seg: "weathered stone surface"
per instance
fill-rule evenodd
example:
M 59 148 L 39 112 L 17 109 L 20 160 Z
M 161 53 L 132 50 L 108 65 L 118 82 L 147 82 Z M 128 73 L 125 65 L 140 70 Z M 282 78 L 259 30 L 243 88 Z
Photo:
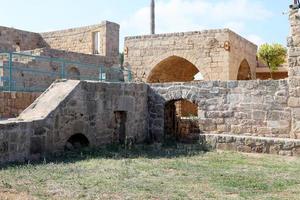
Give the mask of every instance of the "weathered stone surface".
M 166 82 L 172 82 L 170 76 L 177 78 L 177 82 L 191 81 L 194 80 L 193 76 L 199 71 L 203 76 L 205 80 L 249 80 L 247 71 L 240 77 L 239 69 L 245 62 L 248 69 L 248 63 L 250 67 L 250 75 L 252 72 L 252 78 L 255 78 L 256 66 L 256 60 L 257 46 L 231 31 L 227 29 L 212 30 L 181 33 L 159 34 L 142 36 L 126 37 L 124 46 L 126 51 L 125 58 L 125 64 L 131 67 L 135 73 L 133 77 L 137 80 L 151 83 Z M 212 94 L 226 91 L 218 88 L 214 88 L 210 90 Z M 228 83 L 229 88 L 234 88 L 238 83 Z M 162 69 L 167 69 L 167 71 L 160 71 L 158 68 L 163 65 Z M 189 69 L 183 73 L 184 68 Z M 228 44 L 230 49 L 225 48 Z M 160 80 L 156 80 L 158 76 Z M 180 74 L 181 79 L 178 78 Z
M 30 105 L 41 93 L 32 93 L 18 92 L 14 93 L 6 92 L 0 92 L 0 119 L 3 118 L 11 118 L 16 117 Z
M 133 142 L 143 142 L 148 136 L 148 118 L 147 95 L 148 87 L 143 84 L 98 83 L 94 82 L 83 82 L 71 81 L 59 81 L 55 83 L 16 119 L 0 121 L 0 163 L 11 161 L 22 161 L 26 159 L 35 159 L 42 155 L 63 150 L 69 142 L 75 147 L 84 145 L 82 137 L 87 139 L 89 146 L 100 146 L 114 142 L 116 134 L 118 139 L 123 132 L 124 137 Z M 81 141 L 76 141 L 73 145 L 70 139 L 75 135 L 81 135 Z M 105 88 L 110 88 L 105 94 L 98 98 L 97 91 L 101 91 Z M 158 127 L 162 127 L 163 121 L 158 119 L 154 122 Z M 131 91 L 126 94 L 122 91 L 129 89 Z M 110 102 L 110 106 L 106 107 L 107 102 Z M 6 155 L 10 158 L 8 161 Z M 118 115 L 122 115 L 120 119 Z M 153 135 L 157 134 L 154 131 Z
M 148 106 L 151 111 L 149 127 L 151 129 L 157 127 L 157 125 L 153 125 L 153 121 L 158 118 L 158 114 L 164 111 L 164 107 L 157 107 L 156 102 L 159 99 L 168 102 L 180 99 L 186 99 L 198 105 L 201 115 L 198 115 L 198 121 L 200 130 L 206 132 L 226 133 L 230 132 L 236 134 L 259 136 L 278 137 L 285 137 L 289 135 L 291 131 L 292 112 L 286 101 L 280 102 L 274 96 L 288 98 L 289 85 L 287 80 L 280 80 L 278 81 L 249 81 L 237 82 L 231 81 L 229 85 L 235 85 L 228 89 L 228 83 L 220 81 L 203 82 L 195 83 L 180 83 L 154 84 L 150 85 L 151 89 L 148 95 Z M 225 94 L 209 92 L 216 87 L 220 90 L 225 89 L 228 91 Z M 185 89 L 190 91 L 191 96 L 186 96 L 181 92 L 183 85 Z M 201 97 L 196 95 L 201 91 Z M 241 101 L 246 98 L 248 102 Z M 165 115 L 161 115 L 162 120 Z
M 262 137 L 244 136 L 240 136 L 220 134 L 202 134 L 201 137 L 209 148 L 224 150 L 230 150 L 243 152 L 250 153 L 264 153 L 280 155 L 287 156 L 299 156 L 299 147 L 296 147 L 300 140 L 283 139 L 275 138 Z

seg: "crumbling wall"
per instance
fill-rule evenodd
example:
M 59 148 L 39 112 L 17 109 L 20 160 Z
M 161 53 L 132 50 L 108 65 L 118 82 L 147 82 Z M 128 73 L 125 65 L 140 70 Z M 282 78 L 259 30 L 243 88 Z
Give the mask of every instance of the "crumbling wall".
M 87 138 L 91 147 L 100 147 L 105 144 L 116 143 L 120 142 L 115 135 L 118 133 L 118 122 L 117 118 L 119 113 L 126 113 L 125 132 L 125 139 L 134 142 L 140 142 L 144 141 L 147 135 L 147 95 L 148 87 L 144 84 L 99 83 L 95 82 L 65 81 L 61 82 L 56 82 L 16 119 L 9 120 L 0 122 L 0 163 L 16 161 L 23 161 L 27 159 L 34 159 L 46 154 L 64 150 L 69 140 L 73 135 L 80 134 Z
M 11 118 L 16 117 L 22 112 L 36 100 L 40 94 L 41 93 L 35 93 L 17 92 L 0 92 L 0 119 L 7 118 Z
M 196 104 L 201 112 L 199 116 L 198 123 L 201 133 L 208 133 L 231 134 L 241 135 L 286 138 L 293 138 L 293 133 L 291 136 L 291 109 L 288 107 L 289 89 L 287 80 L 281 80 L 279 81 L 234 81 L 224 82 L 218 81 L 191 83 L 173 84 L 153 84 L 149 93 L 149 132 L 151 137 L 162 139 L 164 135 L 164 114 L 165 104 L 170 101 L 179 100 L 188 100 Z
M 43 47 L 43 42 L 41 36 L 37 33 L 30 32 L 16 29 L 12 28 L 2 27 L 0 27 L 0 53 L 3 52 L 13 52 L 18 51 L 29 50 Z
M 77 28 L 67 29 L 65 30 L 41 33 L 41 35 L 45 42 L 50 48 L 55 49 L 73 52 L 88 54 L 94 54 L 93 49 L 94 42 L 93 39 L 93 33 L 100 32 L 100 49 L 99 56 L 107 56 L 114 60 L 114 64 L 118 64 L 119 62 L 118 58 L 119 54 L 119 25 L 108 21 L 101 22 L 101 24 Z

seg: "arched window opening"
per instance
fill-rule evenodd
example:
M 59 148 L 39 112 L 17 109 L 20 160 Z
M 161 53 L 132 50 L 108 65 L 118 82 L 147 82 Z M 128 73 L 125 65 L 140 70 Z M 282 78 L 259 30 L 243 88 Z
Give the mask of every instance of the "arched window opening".
M 85 136 L 82 134 L 76 134 L 72 136 L 68 139 L 68 140 L 65 147 L 65 150 L 76 150 L 88 147 L 90 143 L 86 136 Z
M 69 68 L 67 74 L 67 78 L 71 80 L 80 80 L 80 73 L 78 69 L 79 68 L 74 67 L 70 67 L 72 68 Z
M 164 119 L 165 127 L 164 126 L 165 135 L 166 139 L 171 138 L 175 138 L 175 139 L 183 142 L 190 141 L 195 139 L 195 136 L 197 139 L 200 132 L 198 121 L 198 106 L 195 104 L 187 100 L 179 100 L 171 101 L 165 104 L 165 117 L 164 115 L 165 121 Z
M 199 71 L 192 63 L 185 59 L 177 56 L 171 56 L 157 64 L 151 72 L 147 80 L 148 83 L 156 83 L 177 82 L 189 82 L 194 80 L 196 75 L 200 72 Z

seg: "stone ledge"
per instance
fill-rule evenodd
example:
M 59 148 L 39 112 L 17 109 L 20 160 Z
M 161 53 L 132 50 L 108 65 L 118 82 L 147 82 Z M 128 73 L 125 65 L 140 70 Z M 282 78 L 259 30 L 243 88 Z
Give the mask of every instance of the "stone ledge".
M 198 31 L 181 32 L 169 33 L 157 34 L 149 35 L 131 36 L 125 37 L 125 41 L 129 40 L 140 39 L 156 38 L 165 37 L 179 36 L 196 35 L 206 34 L 217 33 L 228 33 L 230 30 L 226 28 L 222 29 L 214 29 Z
M 283 138 L 256 137 L 250 136 L 240 136 L 228 134 L 204 134 L 200 136 L 200 142 L 204 145 L 209 149 L 214 150 L 214 149 L 221 150 L 235 151 L 249 153 L 259 153 L 272 154 L 286 156 L 300 156 L 300 140 L 295 139 Z

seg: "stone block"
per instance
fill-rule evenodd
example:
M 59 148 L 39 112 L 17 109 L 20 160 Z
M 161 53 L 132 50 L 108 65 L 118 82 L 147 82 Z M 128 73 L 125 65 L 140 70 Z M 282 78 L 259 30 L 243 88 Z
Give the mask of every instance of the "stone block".
M 252 113 L 252 118 L 255 120 L 265 120 L 266 118 L 266 112 L 264 111 L 254 110 Z
M 216 145 L 216 149 L 220 150 L 233 151 L 237 151 L 237 147 L 235 143 L 219 143 Z
M 300 107 L 300 98 L 296 97 L 290 97 L 288 100 L 288 106 L 293 107 L 291 108 L 295 108 Z

